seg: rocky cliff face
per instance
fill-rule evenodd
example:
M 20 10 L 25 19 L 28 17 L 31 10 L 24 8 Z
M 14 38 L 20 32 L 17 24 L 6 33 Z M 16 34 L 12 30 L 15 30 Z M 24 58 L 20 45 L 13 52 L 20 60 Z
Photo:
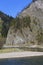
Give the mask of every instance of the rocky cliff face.
M 20 13 L 18 17 L 21 19 L 26 17 L 29 16 L 30 16 L 31 20 L 30 24 L 30 28 L 29 26 L 22 28 L 24 27 L 21 27 L 22 33 L 21 33 L 20 29 L 17 29 L 16 33 L 14 30 L 16 30 L 14 28 L 10 28 L 8 32 L 7 40 L 6 41 L 6 45 L 20 46 L 24 46 L 37 45 L 42 45 L 43 47 L 43 0 L 33 0 L 32 4 L 30 6 Z M 30 29 L 31 27 L 31 31 Z M 25 22 L 24 21 L 24 23 L 25 23 Z
M 21 12 L 20 16 L 24 16 L 23 17 L 30 15 L 30 16 L 34 16 L 40 18 L 40 17 L 43 18 L 43 0 L 36 0 L 34 3 L 33 1 L 29 8 L 27 8 L 22 12 Z

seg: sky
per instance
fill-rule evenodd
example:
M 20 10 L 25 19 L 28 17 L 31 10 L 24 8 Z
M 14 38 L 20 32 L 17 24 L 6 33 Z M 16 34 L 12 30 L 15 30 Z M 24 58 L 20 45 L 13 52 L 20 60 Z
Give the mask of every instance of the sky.
M 26 7 L 30 2 L 31 4 L 32 0 L 0 0 L 0 11 L 1 11 L 10 16 L 16 17 L 19 12 L 21 12 L 22 9 L 23 11 L 24 7 Z

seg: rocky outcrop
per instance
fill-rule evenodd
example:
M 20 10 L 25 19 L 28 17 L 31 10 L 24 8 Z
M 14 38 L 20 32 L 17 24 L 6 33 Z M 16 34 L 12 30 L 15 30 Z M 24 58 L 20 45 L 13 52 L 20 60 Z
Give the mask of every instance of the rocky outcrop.
M 23 17 L 30 16 L 31 20 L 30 27 L 28 26 L 23 28 L 22 26 L 21 28 L 22 32 L 21 33 L 20 29 L 16 29 L 18 30 L 15 32 L 15 28 L 11 27 L 8 32 L 6 43 L 6 45 L 11 46 L 9 45 L 16 46 L 24 46 L 37 45 L 42 45 L 43 47 L 43 1 L 41 0 L 33 0 L 32 5 L 31 3 L 30 7 L 27 8 L 18 15 L 18 16 L 21 20 Z M 31 27 L 31 31 L 30 29 Z

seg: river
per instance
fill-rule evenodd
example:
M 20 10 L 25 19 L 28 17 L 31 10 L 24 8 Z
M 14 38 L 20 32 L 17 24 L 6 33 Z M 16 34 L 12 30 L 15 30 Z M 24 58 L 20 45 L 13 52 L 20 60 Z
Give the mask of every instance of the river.
M 43 56 L 38 56 L 34 57 L 30 57 L 26 58 L 28 57 L 23 58 L 19 58 L 11 59 L 4 59 L 0 60 L 0 65 L 43 65 Z

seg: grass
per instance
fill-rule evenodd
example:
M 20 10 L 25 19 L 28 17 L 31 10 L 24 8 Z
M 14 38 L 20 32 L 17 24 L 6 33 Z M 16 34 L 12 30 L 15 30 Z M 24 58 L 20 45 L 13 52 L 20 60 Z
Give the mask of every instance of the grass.
M 18 51 L 16 52 L 22 51 L 23 51 L 23 50 L 16 48 L 7 48 L 5 49 L 0 49 L 0 53 L 5 53 L 14 52 Z

